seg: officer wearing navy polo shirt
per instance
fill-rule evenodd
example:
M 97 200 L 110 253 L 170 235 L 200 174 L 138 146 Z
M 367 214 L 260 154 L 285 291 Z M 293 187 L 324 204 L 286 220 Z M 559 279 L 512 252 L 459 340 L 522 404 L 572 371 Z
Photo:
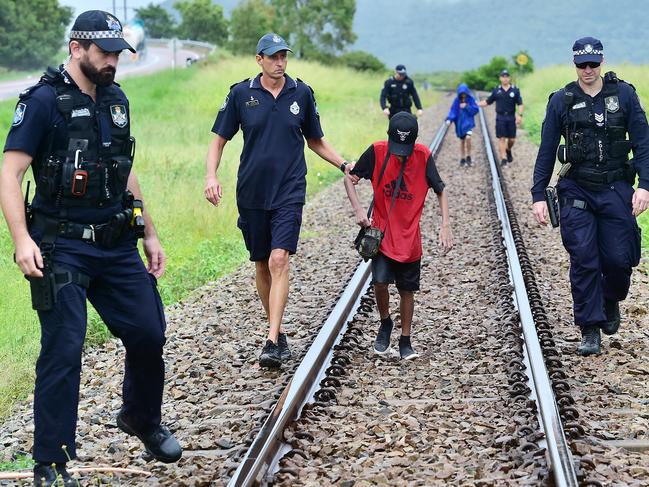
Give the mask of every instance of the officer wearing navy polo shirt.
M 400 64 L 395 67 L 395 74 L 386 80 L 380 95 L 380 106 L 388 118 L 399 112 L 411 112 L 411 108 L 413 101 L 417 109 L 417 116 L 421 116 L 423 113 L 422 105 L 413 80 L 408 77 L 406 67 Z
M 523 115 L 523 103 L 520 91 L 517 87 L 510 84 L 510 73 L 504 68 L 499 75 L 500 85 L 492 91 L 488 98 L 479 102 L 482 107 L 496 103 L 496 134 L 499 144 L 499 153 L 502 165 L 513 161 L 512 148 L 515 142 L 516 134 L 516 128 L 521 124 Z M 518 106 L 518 113 L 516 113 L 516 106 Z
M 306 189 L 306 163 L 304 155 L 304 138 L 310 149 L 341 170 L 356 183 L 359 178 L 348 176 L 353 166 L 346 161 L 324 140 L 313 92 L 305 83 L 286 74 L 288 45 L 278 34 L 268 33 L 260 38 L 256 52 L 256 60 L 262 72 L 254 78 L 245 80 L 232 86 L 222 105 L 212 129 L 215 135 L 208 149 L 205 194 L 206 199 L 216 207 L 222 196 L 222 188 L 217 178 L 217 171 L 226 143 L 242 128 L 244 145 L 239 164 L 236 196 L 239 213 L 238 225 L 242 232 L 251 260 L 255 262 L 257 289 L 269 323 L 268 337 L 259 360 L 261 367 L 278 367 L 291 356 L 286 337 L 281 328 L 284 309 L 288 298 L 289 280 L 289 255 L 296 253 Z
M 0 175 L 0 202 L 15 245 L 16 263 L 30 282 L 33 309 L 38 310 L 41 327 L 41 351 L 37 362 L 34 398 L 34 485 L 52 485 L 59 474 L 65 485 L 78 485 L 66 471 L 66 460 L 76 458 L 75 440 L 82 351 L 86 328 L 86 298 L 91 302 L 112 333 L 121 338 L 127 352 L 123 390 L 123 405 L 116 422 L 120 430 L 139 437 L 153 456 L 164 463 L 179 460 L 182 451 L 172 434 L 160 424 L 164 377 L 163 346 L 165 342 L 165 317 L 155 282 L 165 269 L 165 256 L 148 211 L 143 208 L 140 187 L 132 168 L 135 144 L 130 134 L 129 100 L 113 80 L 121 50 L 135 51 L 124 39 L 120 21 L 108 13 L 94 10 L 82 13 L 73 24 L 69 42 L 70 60 L 58 69 L 49 68 L 37 84 L 21 93 L 4 149 L 4 162 Z M 30 165 L 36 182 L 36 193 L 28 216 L 23 205 L 21 182 Z M 137 237 L 142 237 L 148 264 L 146 268 L 137 250 Z
M 619 79 L 610 71 L 602 79 L 603 47 L 600 41 L 589 36 L 576 41 L 572 47 L 577 79 L 550 96 L 542 131 L 542 138 L 535 165 L 532 191 L 534 216 L 540 224 L 548 224 L 548 210 L 543 191 L 550 182 L 557 152 L 562 165 L 557 186 L 562 241 L 570 256 L 570 277 L 575 324 L 581 328 L 582 341 L 577 351 L 582 355 L 599 354 L 601 346 L 601 331 L 608 335 L 616 333 L 620 325 L 619 302 L 625 299 L 629 290 L 632 268 L 639 263 L 641 247 L 640 231 L 635 218 L 649 207 L 649 129 L 646 116 L 633 86 Z M 635 175 L 639 175 L 638 186 L 634 191 Z M 559 145 L 562 136 L 565 145 Z M 628 159 L 632 149 L 633 159 Z

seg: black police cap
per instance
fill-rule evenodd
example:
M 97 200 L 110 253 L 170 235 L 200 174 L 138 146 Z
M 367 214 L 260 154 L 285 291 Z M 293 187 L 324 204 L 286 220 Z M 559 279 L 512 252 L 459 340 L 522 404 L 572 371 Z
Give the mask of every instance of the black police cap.
M 603 59 L 603 46 L 600 40 L 593 37 L 584 37 L 577 40 L 573 45 L 573 57 L 575 65 L 587 62 L 596 62 L 601 63 Z
M 406 112 L 398 112 L 390 118 L 388 133 L 388 148 L 391 154 L 408 157 L 413 152 L 415 143 L 418 133 L 418 124 L 417 119 L 413 114 Z
M 124 40 L 123 32 L 121 22 L 110 13 L 98 10 L 90 10 L 80 14 L 76 19 L 70 33 L 70 40 L 90 40 L 101 49 L 108 52 L 118 52 L 127 49 L 134 53 L 135 49 Z

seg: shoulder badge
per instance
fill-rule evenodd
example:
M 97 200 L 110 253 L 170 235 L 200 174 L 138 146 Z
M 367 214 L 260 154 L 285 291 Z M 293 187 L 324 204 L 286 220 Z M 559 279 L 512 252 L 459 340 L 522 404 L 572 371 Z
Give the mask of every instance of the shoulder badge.
M 110 108 L 111 117 L 114 125 L 120 128 L 124 128 L 128 123 L 128 119 L 125 106 L 123 105 L 111 105 Z
M 15 110 L 13 119 L 12 126 L 18 126 L 23 122 L 25 113 L 26 109 L 26 104 L 21 102 L 19 103 L 18 103 Z

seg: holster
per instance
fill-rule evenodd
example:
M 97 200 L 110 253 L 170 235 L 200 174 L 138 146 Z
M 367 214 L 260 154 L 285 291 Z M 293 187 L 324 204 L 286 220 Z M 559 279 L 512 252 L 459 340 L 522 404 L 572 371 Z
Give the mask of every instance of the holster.
M 53 309 L 56 297 L 55 291 L 56 289 L 55 278 L 54 274 L 50 271 L 43 270 L 43 277 L 36 277 L 26 276 L 30 284 L 32 307 L 34 310 L 41 311 L 49 311 Z
M 560 223 L 560 213 L 558 200 L 558 196 L 555 187 L 550 186 L 545 189 L 544 194 L 550 220 L 552 227 L 557 228 Z

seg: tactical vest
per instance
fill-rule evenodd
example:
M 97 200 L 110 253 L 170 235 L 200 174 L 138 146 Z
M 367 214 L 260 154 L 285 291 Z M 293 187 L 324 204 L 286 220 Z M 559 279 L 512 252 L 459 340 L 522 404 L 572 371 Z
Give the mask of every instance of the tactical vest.
M 628 157 L 632 142 L 626 139 L 626 123 L 629 116 L 619 102 L 619 81 L 614 72 L 607 72 L 604 77 L 602 92 L 604 99 L 604 107 L 603 120 L 597 120 L 593 108 L 592 98 L 584 93 L 574 81 L 564 87 L 564 100 L 567 110 L 563 132 L 566 142 L 566 160 L 573 165 L 566 177 L 591 185 L 605 184 L 624 179 L 633 181 L 636 176 Z
M 54 149 L 53 139 L 56 127 L 51 131 L 42 153 L 37 155 L 34 170 L 38 194 L 58 208 L 79 207 L 102 207 L 111 206 L 124 199 L 128 179 L 133 162 L 135 142 L 130 136 L 129 115 L 126 101 L 114 84 L 104 88 L 99 104 L 95 104 L 74 85 L 67 83 L 61 71 L 49 68 L 41 79 L 32 89 L 42 85 L 48 85 L 55 91 L 57 107 L 66 124 L 68 137 L 64 144 L 55 144 L 60 149 Z
M 407 82 L 409 78 L 405 78 L 399 82 L 393 78 L 389 81 L 387 93 L 387 99 L 389 100 L 391 109 L 409 109 L 412 104 L 410 94 L 410 90 Z

